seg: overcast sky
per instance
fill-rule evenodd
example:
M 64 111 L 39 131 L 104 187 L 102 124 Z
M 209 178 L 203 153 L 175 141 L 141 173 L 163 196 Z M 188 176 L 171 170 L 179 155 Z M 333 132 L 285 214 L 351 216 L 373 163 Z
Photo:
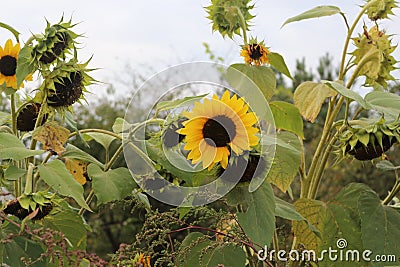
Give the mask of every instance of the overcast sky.
M 81 23 L 74 29 L 78 33 L 83 33 L 88 38 L 82 39 L 83 47 L 80 52 L 82 62 L 93 55 L 93 59 L 90 66 L 102 68 L 94 74 L 95 78 L 109 82 L 128 65 L 139 71 L 144 66 L 151 66 L 156 72 L 168 66 L 196 60 L 209 60 L 201 43 L 207 42 L 216 54 L 225 58 L 227 64 L 243 61 L 239 56 L 241 40 L 224 39 L 217 33 L 211 33 L 211 26 L 203 7 L 208 6 L 211 0 L 142 0 L 96 1 L 92 0 L 46 1 L 5 1 L 2 5 L 2 14 L 0 20 L 13 26 L 22 33 L 22 40 L 28 40 L 30 32 L 41 33 L 46 25 L 45 18 L 53 23 L 58 21 L 63 12 L 68 19 L 72 14 L 73 21 Z M 257 16 L 254 20 L 251 35 L 265 40 L 266 45 L 273 51 L 283 55 L 290 69 L 293 70 L 296 59 L 305 57 L 308 67 L 316 67 L 319 57 L 329 51 L 336 61 L 339 61 L 346 30 L 342 19 L 339 15 L 294 23 L 280 28 L 286 19 L 318 5 L 337 5 L 346 13 L 350 22 L 354 19 L 363 1 L 289 0 L 272 1 L 268 0 L 257 0 L 252 13 Z M 389 32 L 399 31 L 400 22 L 399 17 L 392 17 L 392 21 L 383 25 Z M 0 42 L 2 46 L 10 36 L 4 29 L 0 34 Z M 399 43 L 399 36 L 394 36 L 395 43 Z M 395 57 L 400 58 L 398 50 Z

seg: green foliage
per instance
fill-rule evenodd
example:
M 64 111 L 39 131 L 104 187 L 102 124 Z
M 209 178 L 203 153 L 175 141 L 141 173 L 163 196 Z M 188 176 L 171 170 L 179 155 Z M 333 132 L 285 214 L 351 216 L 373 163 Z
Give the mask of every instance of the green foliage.
M 76 181 L 72 175 L 66 168 L 64 164 L 59 160 L 55 160 L 45 165 L 40 165 L 39 170 L 41 177 L 45 182 L 61 195 L 71 197 L 82 207 L 90 211 L 89 207 L 85 201 L 83 195 L 83 189 L 81 185 Z
M 313 8 L 298 15 L 290 18 L 285 21 L 282 26 L 282 27 L 290 23 L 303 20 L 306 19 L 319 18 L 317 17 L 329 16 L 337 14 L 342 12 L 338 7 L 334 6 L 318 6 L 314 8 Z
M 243 228 L 248 237 L 254 242 L 258 244 L 268 244 L 271 242 L 273 234 L 275 227 L 275 200 L 271 185 L 268 183 L 264 182 L 257 190 L 251 193 L 247 193 L 243 196 L 245 201 L 247 205 L 247 209 L 245 212 L 241 212 L 237 214 L 238 220 L 240 224 Z
M 42 150 L 31 150 L 27 149 L 24 145 L 16 136 L 9 133 L 1 133 L 0 131 L 0 158 L 3 159 L 10 159 L 19 160 L 44 153 L 44 151 Z
M 121 200 L 127 196 L 132 194 L 133 190 L 136 186 L 136 185 L 128 169 L 126 168 L 120 168 L 109 170 L 105 172 L 98 166 L 94 164 L 90 164 L 88 167 L 88 174 L 92 181 L 93 185 L 93 189 L 98 200 L 99 204 L 117 200 Z
M 281 101 L 274 101 L 270 102 L 270 106 L 273 116 L 274 116 L 275 126 L 277 129 L 289 131 L 294 133 L 298 135 L 299 137 L 304 138 L 303 127 L 303 121 L 300 113 L 297 107 L 296 108 L 293 104 Z
M 227 79 L 231 85 L 233 87 L 240 92 L 241 90 L 245 90 L 249 88 L 254 88 L 253 83 L 260 89 L 267 101 L 270 99 L 275 92 L 276 84 L 276 80 L 274 72 L 270 68 L 263 66 L 250 66 L 243 64 L 233 64 L 228 68 L 227 73 Z M 239 70 L 242 75 L 237 74 Z

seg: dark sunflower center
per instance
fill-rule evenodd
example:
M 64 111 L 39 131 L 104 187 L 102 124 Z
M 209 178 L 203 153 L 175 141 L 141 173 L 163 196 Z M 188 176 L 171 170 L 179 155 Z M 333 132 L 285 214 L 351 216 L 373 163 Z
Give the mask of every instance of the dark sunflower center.
M 250 51 L 249 56 L 254 60 L 259 60 L 257 59 L 261 58 L 262 54 L 261 47 L 259 44 L 250 44 Z
M 236 135 L 236 127 L 233 121 L 229 118 L 225 116 L 221 115 L 208 119 L 204 126 L 202 131 L 205 141 L 210 145 L 218 147 L 224 147 L 233 140 Z
M 16 72 L 17 62 L 16 58 L 12 57 L 13 56 L 5 55 L 7 56 L 3 56 L 0 60 L 0 73 L 6 76 L 11 76 L 15 75 Z

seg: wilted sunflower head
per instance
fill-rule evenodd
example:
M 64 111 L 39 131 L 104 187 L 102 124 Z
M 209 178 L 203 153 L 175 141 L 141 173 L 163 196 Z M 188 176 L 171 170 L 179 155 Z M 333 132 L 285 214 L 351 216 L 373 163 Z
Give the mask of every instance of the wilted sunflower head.
M 389 18 L 388 17 L 388 15 L 392 15 L 394 14 L 392 10 L 393 8 L 397 8 L 397 2 L 394 0 L 368 0 L 367 2 L 373 1 L 373 3 L 367 10 L 367 14 L 369 18 L 370 19 L 374 21 L 381 19 Z
M 263 41 L 258 43 L 256 39 L 254 40 L 250 40 L 249 44 L 245 45 L 242 46 L 241 54 L 240 55 L 245 58 L 244 59 L 246 64 L 253 64 L 253 63 L 257 66 L 259 66 L 263 64 L 269 64 L 268 55 L 271 52 L 265 46 Z
M 260 178 L 265 171 L 267 167 L 267 163 L 265 159 L 256 153 L 246 153 L 232 159 L 226 169 L 220 169 L 219 174 L 222 180 L 229 182 L 234 182 L 238 181 L 239 183 L 250 182 L 254 178 Z
M 373 119 L 364 119 L 352 121 L 349 122 L 349 126 L 339 135 L 339 144 L 341 156 L 351 155 L 352 156 L 359 160 L 371 160 L 381 156 L 394 144 L 400 142 L 400 124 L 398 121 L 387 123 L 383 118 L 379 120 Z
M 170 148 L 175 146 L 182 142 L 185 136 L 181 134 L 177 133 L 177 131 L 183 127 L 182 123 L 186 120 L 182 118 L 172 122 L 165 127 L 162 134 L 162 141 L 165 147 Z
M 17 129 L 21 131 L 32 131 L 34 128 L 40 111 L 41 105 L 41 104 L 33 102 L 30 102 L 25 105 L 21 106 L 21 107 L 18 112 L 17 119 Z M 46 113 L 43 117 L 41 125 L 42 123 L 43 125 L 46 121 L 48 116 Z
M 396 48 L 396 46 L 392 46 L 390 37 L 383 31 L 379 30 L 378 26 L 374 26 L 368 32 L 365 26 L 363 34 L 358 37 L 353 39 L 356 49 L 351 53 L 354 56 L 353 63 L 357 65 L 361 62 L 365 61 L 365 57 L 370 59 L 361 67 L 358 75 L 366 77 L 365 85 L 374 87 L 381 86 L 387 89 L 387 82 L 395 79 L 390 73 L 396 69 L 395 65 L 398 61 L 391 55 Z
M 249 4 L 250 0 L 212 0 L 212 4 L 206 8 L 209 15 L 208 17 L 213 23 L 212 27 L 213 31 L 219 31 L 224 38 L 226 35 L 230 38 L 232 38 L 234 34 L 240 35 L 240 30 L 243 26 L 246 28 L 242 30 L 247 30 L 249 25 L 248 23 L 254 16 L 248 12 L 255 6 Z M 245 25 L 241 24 L 241 19 L 243 18 Z
M 10 88 L 17 89 L 17 81 L 16 77 L 17 63 L 18 57 L 20 50 L 20 44 L 18 43 L 14 45 L 10 38 L 5 44 L 4 48 L 0 46 L 0 85 L 3 85 L 5 82 L 5 86 Z M 32 75 L 29 75 L 24 79 L 30 81 L 32 80 Z M 19 85 L 23 88 L 24 84 Z
M 63 18 L 62 17 L 59 23 L 52 25 L 48 22 L 43 37 L 36 39 L 38 43 L 33 47 L 32 53 L 33 57 L 37 59 L 41 63 L 46 65 L 55 62 L 57 58 L 65 58 L 65 55 L 75 48 L 75 39 L 79 36 L 70 29 L 75 26 L 75 24 L 71 24 L 71 20 L 67 22 L 63 22 Z
M 44 88 L 48 91 L 47 102 L 48 106 L 53 107 L 66 107 L 70 106 L 74 103 L 80 99 L 84 99 L 83 93 L 87 91 L 85 87 L 91 84 L 96 81 L 86 73 L 90 71 L 90 69 L 85 69 L 89 61 L 83 64 L 79 64 L 74 60 L 70 60 L 72 61 L 66 63 L 62 62 L 52 71 L 48 79 L 44 84 L 46 84 L 48 88 Z
M 204 103 L 196 102 L 192 111 L 181 114 L 189 120 L 183 122 L 183 128 L 177 132 L 185 136 L 185 140 L 186 144 L 183 149 L 191 151 L 186 158 L 191 159 L 193 164 L 202 162 L 204 168 L 211 169 L 215 164 L 220 162 L 224 170 L 228 164 L 228 158 L 232 151 L 237 155 L 241 155 L 244 151 L 248 151 L 259 143 L 259 138 L 256 134 L 259 130 L 254 126 L 258 121 L 254 112 L 248 112 L 250 106 L 244 102 L 244 98 L 238 98 L 235 93 L 231 98 L 230 91 L 226 90 L 220 100 L 216 94 L 212 99 L 204 99 Z

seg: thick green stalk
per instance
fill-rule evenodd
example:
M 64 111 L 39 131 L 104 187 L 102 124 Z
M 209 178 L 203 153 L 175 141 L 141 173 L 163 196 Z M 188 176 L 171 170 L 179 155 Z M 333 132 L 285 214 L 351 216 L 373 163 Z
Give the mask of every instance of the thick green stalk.
M 397 194 L 400 190 L 400 181 L 397 170 L 395 170 L 396 181 L 395 184 L 392 189 L 389 193 L 388 195 L 382 202 L 383 205 L 388 205 L 390 202 Z
M 349 44 L 354 31 L 360 20 L 368 8 L 376 2 L 376 0 L 372 0 L 368 2 L 367 2 L 362 9 L 354 21 L 352 25 L 348 31 L 342 53 L 340 69 L 339 74 L 339 80 L 343 80 L 343 79 L 345 75 L 345 62 Z
M 33 189 L 33 171 L 35 166 L 29 162 L 28 169 L 26 176 L 25 186 L 24 193 L 25 194 L 27 195 L 32 193 Z

